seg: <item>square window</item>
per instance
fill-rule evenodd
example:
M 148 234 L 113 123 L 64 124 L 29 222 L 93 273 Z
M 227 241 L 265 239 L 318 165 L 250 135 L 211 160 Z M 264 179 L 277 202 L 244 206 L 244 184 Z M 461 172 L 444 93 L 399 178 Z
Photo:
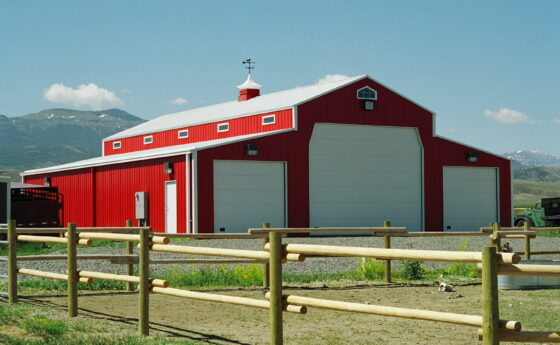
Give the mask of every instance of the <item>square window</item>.
M 363 100 L 363 109 L 369 111 L 375 110 L 374 109 L 374 101 L 369 100 L 365 100 L 364 102 Z
M 121 142 L 119 141 L 115 141 L 114 143 L 113 141 L 112 147 L 113 145 L 113 149 L 120 149 L 121 147 Z
M 147 136 L 143 138 L 144 144 L 149 144 L 153 143 L 153 136 Z
M 217 131 L 220 132 L 224 132 L 229 131 L 229 123 L 222 123 L 217 125 Z
M 188 130 L 179 130 L 178 133 L 178 137 L 179 139 L 188 138 L 189 133 Z
M 275 122 L 275 115 L 270 115 L 266 116 L 263 116 L 262 119 L 262 125 L 267 125 L 274 124 Z

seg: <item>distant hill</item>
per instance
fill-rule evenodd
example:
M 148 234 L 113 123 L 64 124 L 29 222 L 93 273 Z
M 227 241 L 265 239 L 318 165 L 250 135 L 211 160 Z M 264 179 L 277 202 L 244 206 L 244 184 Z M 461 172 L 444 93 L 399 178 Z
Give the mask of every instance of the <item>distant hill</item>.
M 533 166 L 529 167 L 522 167 L 518 169 L 513 169 L 513 178 L 519 180 L 539 182 L 560 182 L 560 167 L 542 167 Z
M 85 111 L 66 109 L 48 109 L 39 112 L 17 117 L 7 117 L 0 114 L 0 169 L 7 170 L 23 170 L 65 163 L 77 160 L 85 159 L 101 155 L 101 139 L 146 121 L 119 109 L 111 109 L 100 111 Z
M 547 153 L 536 151 L 527 151 L 519 150 L 519 151 L 508 153 L 504 153 L 503 156 L 508 158 L 522 165 L 527 166 L 552 167 L 560 167 L 560 157 Z

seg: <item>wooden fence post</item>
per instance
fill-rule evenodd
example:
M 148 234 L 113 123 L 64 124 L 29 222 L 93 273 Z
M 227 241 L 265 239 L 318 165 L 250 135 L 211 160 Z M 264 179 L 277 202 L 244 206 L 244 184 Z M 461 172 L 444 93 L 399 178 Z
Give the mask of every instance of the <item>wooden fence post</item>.
M 392 279 L 391 268 L 391 260 L 385 260 L 385 282 L 387 283 L 391 283 Z M 389 235 L 385 235 L 384 238 L 384 248 L 389 249 L 391 248 L 391 238 Z M 384 227 L 391 227 L 391 222 L 389 221 L 384 221 Z
M 499 336 L 499 313 L 497 277 L 497 248 L 493 246 L 488 247 L 484 247 L 482 251 L 482 302 L 483 330 L 483 345 L 499 345 L 500 341 Z
M 283 315 L 282 276 L 282 238 L 280 233 L 274 232 L 270 232 L 269 235 L 270 251 L 269 249 L 270 257 L 269 261 L 270 267 L 270 345 L 283 345 Z
M 67 230 L 67 270 L 68 282 L 68 317 L 75 317 L 78 315 L 78 311 L 77 286 L 78 282 L 77 259 L 77 244 L 76 223 L 69 223 Z
M 525 252 L 524 256 L 526 260 L 530 260 L 531 256 L 530 250 L 530 243 L 531 239 L 530 239 L 529 235 L 525 235 L 524 238 L 524 252 Z M 528 221 L 524 222 L 524 231 L 530 231 L 530 227 Z
M 494 238 L 491 238 L 490 243 L 491 246 L 495 246 L 496 247 L 498 252 L 501 251 L 501 240 L 497 232 L 500 231 L 500 224 L 498 223 L 492 223 L 492 226 Z
M 8 232 L 7 236 L 8 244 L 8 293 L 9 303 L 12 304 L 17 303 L 17 244 L 16 240 L 17 236 L 16 231 L 16 220 L 9 220 L 8 225 Z
M 262 265 L 263 286 L 265 289 L 270 287 L 270 281 L 269 277 L 270 273 L 270 264 L 266 263 Z M 264 236 L 262 240 L 263 244 L 263 248 L 269 243 L 269 239 L 268 236 Z M 270 223 L 266 222 L 261 224 L 263 228 L 270 228 Z
M 131 241 L 127 241 L 126 244 L 126 254 L 130 254 L 129 255 L 133 254 L 133 242 Z M 126 274 L 130 276 L 134 275 L 133 264 L 127 264 L 126 267 Z M 126 291 L 134 291 L 134 288 L 133 283 L 127 281 L 126 286 Z M 126 220 L 126 227 L 133 227 L 133 223 L 132 220 Z
M 150 235 L 150 229 L 140 229 L 139 267 L 139 331 L 141 335 L 149 335 L 149 257 Z

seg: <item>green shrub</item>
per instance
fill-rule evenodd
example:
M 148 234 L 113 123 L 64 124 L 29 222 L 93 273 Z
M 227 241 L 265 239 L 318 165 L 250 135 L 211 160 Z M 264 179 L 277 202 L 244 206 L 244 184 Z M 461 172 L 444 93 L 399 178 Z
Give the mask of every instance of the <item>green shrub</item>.
M 233 286 L 247 286 L 262 285 L 262 275 L 260 265 L 254 264 L 252 265 L 237 265 L 233 267 L 229 267 L 226 265 L 217 265 L 213 266 L 209 265 L 198 266 L 192 265 L 190 270 L 186 270 L 182 269 L 178 266 L 169 266 L 161 277 L 169 281 L 170 285 L 174 286 L 183 287 Z
M 424 275 L 422 264 L 420 261 L 403 260 L 401 266 L 400 275 L 403 279 L 408 280 L 419 280 L 423 279 Z
M 363 258 L 358 261 L 358 266 L 357 273 L 360 278 L 368 280 L 379 280 L 384 279 L 384 275 L 385 269 L 384 262 L 379 260 L 368 258 Z
M 467 277 L 474 278 L 478 276 L 478 272 L 476 264 L 456 263 L 450 263 L 446 273 L 450 275 Z M 468 251 L 470 250 L 468 241 L 464 238 L 462 242 L 458 249 L 460 251 Z

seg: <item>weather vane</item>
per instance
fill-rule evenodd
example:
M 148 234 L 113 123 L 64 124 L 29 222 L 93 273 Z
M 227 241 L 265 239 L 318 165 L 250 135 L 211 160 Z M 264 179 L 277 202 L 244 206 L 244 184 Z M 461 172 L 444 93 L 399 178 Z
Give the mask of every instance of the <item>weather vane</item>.
M 253 60 L 252 62 L 250 58 L 245 60 L 241 63 L 248 65 L 245 67 L 248 71 L 249 76 L 251 74 L 251 70 L 255 68 L 252 65 L 256 64 L 255 63 Z

